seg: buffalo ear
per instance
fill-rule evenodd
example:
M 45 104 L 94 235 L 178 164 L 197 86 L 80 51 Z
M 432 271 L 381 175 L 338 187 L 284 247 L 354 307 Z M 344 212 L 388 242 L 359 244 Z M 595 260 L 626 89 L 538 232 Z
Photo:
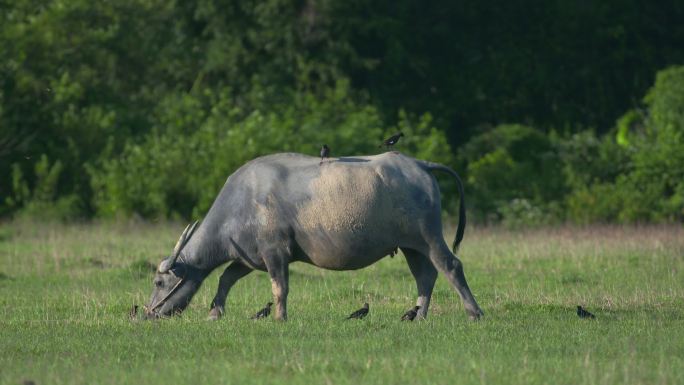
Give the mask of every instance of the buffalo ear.
M 182 264 L 175 264 L 170 270 L 171 273 L 177 277 L 182 278 L 185 274 L 186 269 L 185 265 L 181 263 Z
M 161 262 L 157 270 L 160 274 L 164 274 L 168 272 L 173 266 L 175 262 L 175 258 L 173 258 L 173 256 L 165 258 Z

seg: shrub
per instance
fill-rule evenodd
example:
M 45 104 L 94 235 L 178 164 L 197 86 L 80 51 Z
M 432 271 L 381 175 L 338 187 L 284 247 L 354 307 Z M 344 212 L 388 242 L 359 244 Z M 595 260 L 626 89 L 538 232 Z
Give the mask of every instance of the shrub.
M 22 217 L 32 217 L 42 220 L 68 220 L 79 216 L 81 211 L 81 200 L 74 194 L 57 196 L 58 183 L 63 170 L 62 163 L 58 160 L 51 164 L 47 156 L 43 154 L 34 166 L 34 187 L 31 191 L 18 163 L 12 166 L 12 195 L 6 199 L 5 205 L 15 210 L 15 216 Z
M 643 140 L 636 142 L 633 160 L 633 170 L 625 176 L 624 184 L 630 193 L 627 197 L 624 208 L 621 213 L 621 218 L 628 221 L 643 220 L 661 221 L 684 220 L 684 65 L 663 70 L 657 74 L 655 83 L 644 99 L 648 112 L 645 127 L 646 134 Z
M 227 177 L 246 162 L 259 156 L 279 152 L 299 152 L 317 156 L 323 143 L 330 145 L 332 157 L 376 153 L 384 132 L 403 130 L 407 137 L 400 149 L 407 154 L 449 163 L 451 152 L 443 134 L 432 126 L 429 114 L 414 120 L 402 113 L 397 127 L 384 127 L 379 112 L 372 106 L 357 102 L 350 96 L 347 82 L 339 82 L 336 86 L 318 95 L 303 93 L 296 96 L 292 103 L 268 109 L 255 108 L 248 112 L 242 110 L 229 94 L 207 91 L 200 96 L 167 100 L 159 112 L 159 124 L 141 143 L 129 142 L 120 157 L 106 159 L 90 168 L 93 189 L 95 193 L 94 205 L 101 216 L 127 216 L 135 213 L 147 218 L 162 217 L 199 217 L 207 211 Z
M 485 133 L 475 137 L 464 146 L 460 155 L 467 164 L 467 182 L 470 200 L 475 207 L 475 215 L 478 219 L 487 221 L 501 219 L 504 214 L 512 214 L 518 210 L 510 208 L 518 205 L 514 202 L 526 202 L 532 206 L 539 207 L 548 202 L 552 202 L 563 197 L 564 185 L 561 171 L 562 166 L 553 143 L 549 137 L 533 128 L 521 125 L 500 125 Z
M 575 136 L 564 145 L 565 176 L 573 192 L 567 197 L 568 215 L 571 220 L 583 223 L 602 221 L 632 222 L 647 221 L 653 222 L 680 221 L 684 220 L 684 108 L 684 67 L 674 67 L 657 73 L 655 84 L 644 97 L 645 112 L 630 111 L 617 121 L 616 136 L 608 135 L 600 139 L 588 132 Z

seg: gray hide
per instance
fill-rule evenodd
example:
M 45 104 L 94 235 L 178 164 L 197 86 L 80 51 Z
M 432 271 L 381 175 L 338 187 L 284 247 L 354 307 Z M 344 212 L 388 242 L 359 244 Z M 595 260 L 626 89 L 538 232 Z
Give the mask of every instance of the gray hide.
M 417 160 L 395 152 L 372 156 L 332 158 L 319 165 L 320 159 L 299 154 L 277 154 L 258 158 L 244 165 L 229 177 L 205 218 L 176 257 L 169 257 L 155 276 L 155 287 L 147 312 L 148 316 L 167 316 L 183 310 L 210 271 L 227 262 L 231 262 L 222 274 L 216 295 L 211 305 L 210 317 L 215 319 L 223 315 L 226 298 L 232 285 L 253 270 L 268 271 L 271 281 L 277 319 L 287 319 L 288 264 L 299 260 L 330 270 L 351 270 L 366 267 L 393 252 L 397 247 L 401 248 L 417 284 L 419 317 L 426 317 L 438 270 L 442 272 L 458 292 L 470 317 L 478 318 L 482 313 L 467 284 L 461 263 L 451 252 L 443 239 L 440 209 L 440 191 L 431 170 L 445 171 L 457 179 L 461 195 L 461 213 L 454 249 L 463 237 L 465 218 L 461 181 L 453 170 L 438 164 Z

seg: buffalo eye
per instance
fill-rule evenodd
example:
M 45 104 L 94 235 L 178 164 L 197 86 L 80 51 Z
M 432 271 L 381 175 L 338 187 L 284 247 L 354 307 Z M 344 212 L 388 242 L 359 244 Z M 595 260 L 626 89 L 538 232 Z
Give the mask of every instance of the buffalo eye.
M 162 280 L 155 280 L 154 282 L 155 286 L 159 288 L 163 286 L 163 284 Z

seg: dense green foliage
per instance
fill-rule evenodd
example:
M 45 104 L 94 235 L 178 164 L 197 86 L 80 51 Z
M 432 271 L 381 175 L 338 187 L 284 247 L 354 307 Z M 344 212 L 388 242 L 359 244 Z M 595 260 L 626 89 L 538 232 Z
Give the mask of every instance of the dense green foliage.
M 627 114 L 621 123 L 626 125 L 618 129 L 618 141 L 608 137 L 594 146 L 597 152 L 592 158 L 596 160 L 599 166 L 584 167 L 592 162 L 577 162 L 570 174 L 574 176 L 582 175 L 569 199 L 569 206 L 576 219 L 586 222 L 601 220 L 638 221 L 684 221 L 684 111 L 684 67 L 675 67 L 658 73 L 655 84 L 644 99 L 646 113 L 642 118 L 633 112 Z M 615 144 L 622 141 L 622 145 Z
M 206 95 L 211 108 L 207 115 L 202 112 L 200 100 L 187 97 L 182 100 L 181 115 L 196 119 L 184 119 L 169 110 L 164 131 L 156 131 L 146 137 L 142 144 L 128 144 L 119 158 L 103 160 L 101 167 L 94 167 L 91 171 L 97 210 L 104 215 L 129 215 L 135 212 L 148 217 L 161 216 L 201 216 L 210 206 L 227 176 L 245 162 L 260 155 L 282 151 L 288 151 L 317 154 L 321 143 L 328 143 L 334 151 L 332 155 L 377 152 L 378 137 L 389 134 L 382 129 L 379 114 L 373 107 L 357 105 L 348 98 L 346 84 L 341 84 L 319 98 L 307 94 L 295 100 L 294 104 L 265 111 L 256 110 L 245 116 L 234 110 L 233 101 L 228 97 Z M 431 118 L 427 114 L 414 122 L 402 113 L 397 126 L 391 130 L 402 130 L 408 137 L 402 144 L 405 151 L 421 158 L 451 159 L 450 150 L 444 134 L 431 126 Z
M 484 3 L 471 1 L 311 1 L 120 0 L 115 2 L 18 0 L 0 3 L 0 214 L 64 218 L 139 215 L 149 218 L 201 216 L 228 175 L 247 160 L 272 152 L 297 151 L 316 155 L 322 143 L 330 144 L 334 155 L 377 153 L 376 143 L 398 129 L 408 134 L 398 149 L 410 155 L 449 164 L 465 175 L 470 207 L 478 220 L 530 224 L 564 221 L 681 221 L 684 216 L 683 153 L 683 69 L 684 56 L 684 8 L 679 1 L 638 2 L 619 0 L 570 3 L 565 1 Z
M 215 322 L 205 321 L 221 272 L 217 270 L 207 280 L 181 318 L 156 322 L 129 322 L 127 314 L 132 304 L 147 302 L 153 286 L 151 269 L 172 246 L 184 225 L 127 223 L 56 226 L 15 222 L 0 229 L 0 384 L 16 385 L 31 379 L 37 384 L 285 384 L 405 384 L 409 381 L 430 384 L 548 384 L 551 378 L 554 384 L 678 384 L 684 370 L 683 319 L 684 315 L 684 231 L 680 226 L 598 227 L 511 232 L 498 228 L 485 229 L 469 228 L 460 252 L 469 284 L 486 315 L 477 323 L 467 320 L 460 298 L 443 276 L 438 277 L 427 321 L 409 323 L 398 320 L 414 303 L 417 289 L 402 255 L 354 272 L 325 271 L 303 264 L 291 264 L 288 322 L 276 322 L 272 319 L 255 322 L 247 319 L 272 297 L 268 274 L 255 272 L 239 281 L 230 292 L 225 319 Z M 344 321 L 344 317 L 365 301 L 370 303 L 370 315 L 360 322 Z M 579 320 L 574 310 L 580 303 L 596 314 L 597 320 Z

